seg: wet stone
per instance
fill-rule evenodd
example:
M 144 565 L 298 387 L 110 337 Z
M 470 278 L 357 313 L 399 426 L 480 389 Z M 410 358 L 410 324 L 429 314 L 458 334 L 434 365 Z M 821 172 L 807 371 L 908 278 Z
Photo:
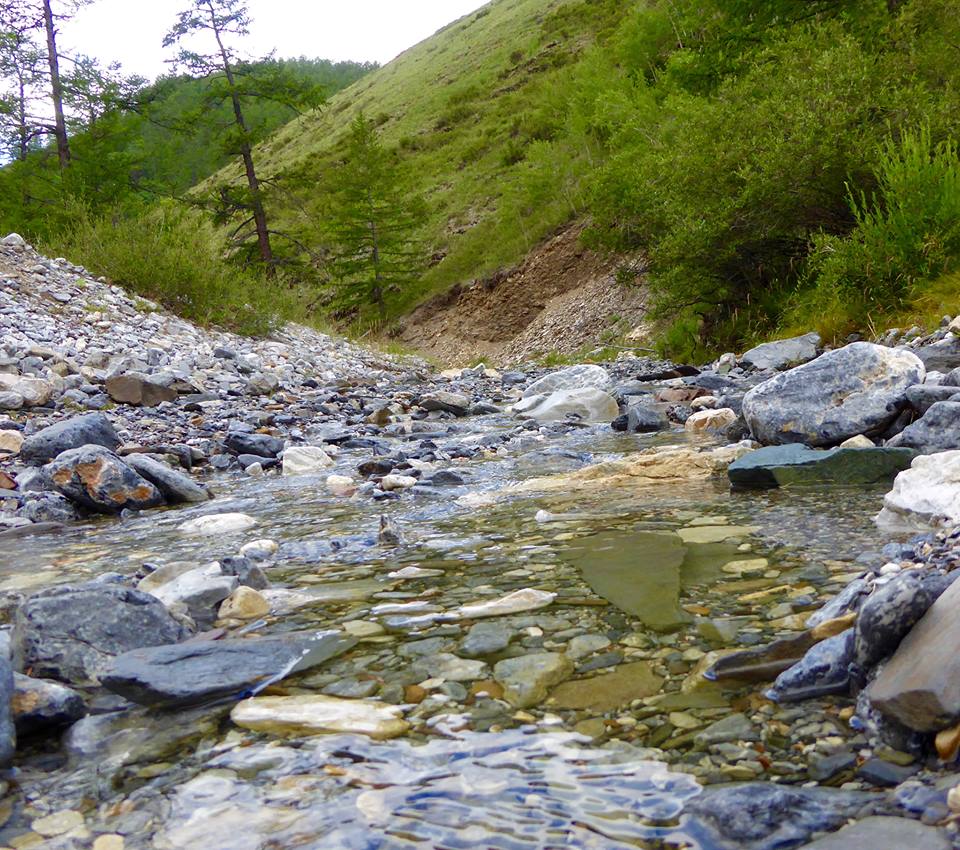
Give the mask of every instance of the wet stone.
M 560 683 L 573 673 L 573 664 L 564 654 L 546 652 L 527 655 L 498 662 L 494 668 L 494 677 L 504 688 L 504 698 L 517 708 L 529 708 L 543 702 L 546 698 L 550 688 Z
M 800 850 L 855 850 L 855 848 L 909 848 L 909 850 L 951 850 L 952 844 L 938 828 L 921 824 L 916 821 L 893 817 L 872 817 L 844 827 L 837 832 L 819 839 L 803 846 Z
M 91 510 L 104 513 L 118 513 L 124 509 L 142 510 L 159 506 L 164 503 L 163 496 L 155 486 L 137 473 L 111 452 L 103 447 L 89 445 L 78 449 L 72 449 L 62 453 L 45 467 L 44 471 L 56 489 L 75 502 Z
M 663 684 L 663 679 L 654 673 L 648 662 L 620 665 L 615 671 L 580 680 L 564 682 L 554 689 L 547 703 L 550 708 L 588 710 L 603 713 L 629 705 L 633 700 L 646 698 L 659 692 Z
M 515 631 L 504 623 L 491 620 L 474 624 L 460 644 L 460 654 L 470 658 L 476 658 L 496 654 L 506 649 L 515 635 Z
M 857 777 L 877 787 L 893 787 L 907 780 L 920 769 L 916 766 L 900 766 L 878 758 L 868 760 L 857 769 Z
M 15 690 L 12 703 L 13 712 L 18 734 L 22 736 L 28 736 L 69 724 L 86 715 L 86 705 L 82 696 L 75 691 L 57 683 L 15 674 Z

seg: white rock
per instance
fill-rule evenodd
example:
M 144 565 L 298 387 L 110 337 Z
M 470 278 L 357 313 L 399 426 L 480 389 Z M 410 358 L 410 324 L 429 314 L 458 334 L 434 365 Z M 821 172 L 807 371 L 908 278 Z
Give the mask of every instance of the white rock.
M 19 453 L 21 447 L 25 439 L 20 432 L 12 430 L 0 430 L 0 452 L 15 454 Z
M 270 604 L 266 598 L 255 589 L 241 585 L 235 589 L 230 596 L 221 604 L 218 614 L 220 619 L 252 620 L 270 613 Z
M 226 513 L 203 516 L 183 523 L 177 528 L 181 533 L 193 536 L 212 536 L 243 531 L 247 530 L 257 525 L 258 521 L 251 516 L 241 513 Z
M 692 433 L 701 433 L 705 431 L 718 431 L 727 428 L 737 420 L 737 415 L 732 409 L 723 408 L 716 410 L 703 410 L 692 414 L 685 423 L 685 430 Z
M 578 389 L 560 390 L 549 394 L 527 395 L 513 407 L 513 412 L 525 418 L 530 418 L 541 422 L 558 421 L 564 420 L 569 414 L 575 414 L 584 421 L 593 423 L 612 422 L 619 414 L 619 405 L 609 393 L 597 388 L 587 387 Z
M 511 614 L 543 608 L 551 604 L 557 597 L 556 593 L 529 588 L 524 588 L 499 599 L 461 606 L 456 613 L 459 617 L 465 619 L 472 619 Z
M 24 238 L 17 233 L 11 233 L 0 240 L 0 245 L 8 247 L 20 248 L 26 245 Z
M 418 479 L 408 476 L 393 474 L 385 475 L 380 483 L 380 487 L 385 491 L 390 491 L 408 489 L 414 487 L 417 483 Z
M 388 578 L 395 579 L 412 579 L 432 577 L 437 577 L 445 574 L 443 570 L 426 569 L 413 566 L 409 566 L 401 569 L 388 573 Z
M 242 546 L 240 550 L 240 555 L 257 560 L 264 560 L 274 555 L 280 547 L 276 541 L 269 539 L 259 539 L 247 543 Z
M 329 475 L 326 480 L 326 486 L 332 495 L 340 497 L 349 497 L 356 493 L 358 485 L 353 479 L 347 476 L 337 475 Z
M 558 390 L 594 389 L 605 390 L 612 386 L 612 379 L 605 369 L 597 365 L 583 364 L 556 371 L 541 378 L 527 387 L 523 394 L 524 399 L 540 395 L 549 395 Z
M 874 442 L 864 435 L 857 435 L 846 440 L 840 444 L 840 448 L 874 448 L 875 446 Z
M 334 465 L 334 461 L 322 448 L 314 446 L 305 446 L 301 447 L 292 447 L 285 450 L 283 456 L 283 476 L 289 476 L 312 475 L 317 474 Z
M 895 480 L 893 488 L 884 498 L 884 507 L 876 518 L 876 523 L 886 529 L 907 531 L 932 529 L 960 523 L 960 450 L 918 456 L 913 462 L 911 468 L 900 473 Z
M 231 712 L 231 719 L 236 725 L 255 731 L 294 736 L 335 733 L 362 734 L 377 740 L 392 738 L 407 732 L 409 724 L 402 719 L 402 709 L 397 706 L 366 700 L 343 699 L 317 695 L 303 695 L 288 697 L 258 697 L 240 702 Z

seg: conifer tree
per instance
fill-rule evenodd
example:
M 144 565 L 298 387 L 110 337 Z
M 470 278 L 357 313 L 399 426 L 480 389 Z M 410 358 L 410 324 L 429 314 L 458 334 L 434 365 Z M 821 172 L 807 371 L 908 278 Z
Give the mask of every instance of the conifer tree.
M 375 305 L 381 324 L 387 320 L 388 301 L 421 273 L 424 267 L 423 250 L 416 237 L 425 217 L 425 205 L 421 199 L 408 191 L 404 175 L 393 154 L 384 148 L 371 121 L 361 114 L 353 122 L 344 160 L 333 174 L 333 199 L 327 225 L 332 248 L 331 269 L 337 290 L 337 304 L 344 309 L 357 312 L 367 305 Z

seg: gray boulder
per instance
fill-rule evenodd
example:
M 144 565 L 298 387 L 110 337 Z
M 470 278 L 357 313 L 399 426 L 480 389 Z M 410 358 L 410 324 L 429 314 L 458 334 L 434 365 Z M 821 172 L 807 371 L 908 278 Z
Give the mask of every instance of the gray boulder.
M 669 423 L 665 415 L 656 409 L 644 404 L 636 404 L 629 407 L 627 411 L 627 431 L 634 433 L 650 433 L 660 431 L 669 427 Z
M 931 372 L 935 371 L 945 373 L 949 373 L 960 366 L 960 340 L 954 337 L 949 337 L 936 343 L 918 348 L 913 350 L 924 364 L 927 370 Z
M 924 384 L 907 388 L 907 399 L 911 407 L 921 415 L 925 414 L 936 402 L 949 401 L 955 396 L 960 396 L 960 389 L 954 386 Z
M 521 416 L 542 422 L 561 421 L 570 416 L 575 416 L 586 422 L 599 423 L 613 421 L 619 414 L 619 406 L 613 397 L 603 390 L 592 388 L 558 390 L 548 395 L 536 395 L 526 396 L 514 406 L 514 412 Z
M 930 406 L 920 419 L 908 426 L 898 435 L 890 441 L 890 445 L 900 446 L 915 449 L 923 454 L 931 454 L 960 448 L 960 401 L 938 401 Z
M 758 370 L 774 370 L 779 371 L 803 364 L 816 358 L 822 341 L 818 333 L 813 332 L 802 336 L 762 344 L 746 352 L 741 359 L 742 364 Z
M 523 399 L 541 395 L 547 395 L 560 390 L 577 390 L 584 389 L 609 390 L 612 386 L 612 380 L 608 372 L 600 366 L 587 364 L 583 364 L 552 372 L 529 385 L 523 393 Z
M 79 685 L 96 684 L 102 671 L 113 657 L 133 649 L 175 643 L 187 635 L 185 630 L 169 613 L 160 601 L 150 595 L 119 585 L 88 583 L 52 588 L 30 597 L 18 609 L 15 618 L 12 642 L 15 669 L 22 672 L 29 669 L 34 676 Z
M 898 473 L 909 468 L 916 454 L 909 448 L 840 448 L 820 450 L 797 444 L 781 446 L 769 446 L 750 453 L 734 462 L 728 469 L 728 477 L 735 487 L 747 489 L 771 488 L 795 484 L 870 484 L 893 480 Z
M 352 648 L 357 642 L 336 631 L 306 634 L 288 634 L 281 637 L 216 641 L 193 641 L 178 645 L 134 650 L 114 659 L 102 678 L 104 687 L 137 703 L 152 706 L 182 706 L 191 705 L 256 689 L 267 681 L 279 681 L 286 676 L 318 665 Z
M 13 702 L 14 716 L 17 734 L 23 737 L 33 735 L 70 724 L 86 715 L 86 705 L 82 696 L 72 689 L 51 681 L 36 679 L 18 673 L 14 675 L 15 693 Z
M 444 411 L 459 417 L 466 416 L 469 411 L 471 403 L 469 397 L 463 394 L 446 391 L 437 391 L 423 397 L 420 402 L 420 406 L 427 411 Z
M 957 651 L 960 640 L 960 583 L 955 581 L 938 599 L 902 641 L 890 661 L 885 665 L 866 691 L 870 704 L 881 713 L 911 729 L 926 732 L 936 732 L 954 724 L 960 716 L 960 655 Z
M 246 454 L 269 458 L 277 458 L 283 451 L 286 443 L 281 439 L 264 434 L 236 432 L 232 432 L 227 435 L 225 442 L 226 447 L 239 455 Z
M 814 446 L 829 446 L 860 434 L 875 435 L 883 432 L 906 404 L 906 389 L 923 381 L 925 370 L 921 361 L 912 353 L 858 341 L 839 350 L 829 352 L 811 362 L 780 374 L 750 390 L 743 400 L 743 415 L 758 441 L 767 445 L 802 443 Z
M 113 451 L 120 446 L 121 441 L 107 417 L 101 413 L 91 413 L 51 425 L 26 438 L 20 450 L 20 459 L 27 463 L 38 464 L 49 462 L 65 451 L 89 445 L 98 445 Z
M 153 458 L 143 454 L 132 454 L 125 458 L 126 464 L 138 474 L 151 483 L 159 490 L 169 504 L 205 502 L 212 497 L 208 489 L 198 484 L 190 477 Z
M 171 402 L 177 400 L 178 392 L 172 385 L 172 380 L 165 380 L 161 377 L 134 372 L 128 372 L 107 379 L 105 386 L 107 392 L 113 401 L 137 406 L 154 407 L 163 402 Z
M 58 491 L 76 503 L 91 510 L 103 513 L 118 513 L 124 509 L 146 509 L 164 505 L 164 499 L 161 493 L 152 483 L 141 476 L 110 451 L 100 446 L 90 445 L 66 451 L 44 467 L 44 473 Z
M 909 850 L 952 850 L 953 845 L 941 830 L 934 826 L 929 826 L 906 818 L 883 816 L 873 816 L 857 823 L 847 825 L 835 833 L 828 835 L 802 847 L 800 850 L 851 850 L 851 848 L 887 848 L 891 850 L 898 848 L 909 848 Z

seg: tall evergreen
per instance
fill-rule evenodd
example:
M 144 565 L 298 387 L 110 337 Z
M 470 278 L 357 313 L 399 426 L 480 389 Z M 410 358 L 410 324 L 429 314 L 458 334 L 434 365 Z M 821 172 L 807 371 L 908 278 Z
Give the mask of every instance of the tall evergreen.
M 375 306 L 381 323 L 386 322 L 388 301 L 423 272 L 425 255 L 417 236 L 425 218 L 425 206 L 422 200 L 408 191 L 404 175 L 393 154 L 383 146 L 371 121 L 361 113 L 353 122 L 344 160 L 333 174 L 333 202 L 329 212 L 328 231 L 332 244 L 331 268 L 337 290 L 338 307 L 357 313 L 367 305 Z

